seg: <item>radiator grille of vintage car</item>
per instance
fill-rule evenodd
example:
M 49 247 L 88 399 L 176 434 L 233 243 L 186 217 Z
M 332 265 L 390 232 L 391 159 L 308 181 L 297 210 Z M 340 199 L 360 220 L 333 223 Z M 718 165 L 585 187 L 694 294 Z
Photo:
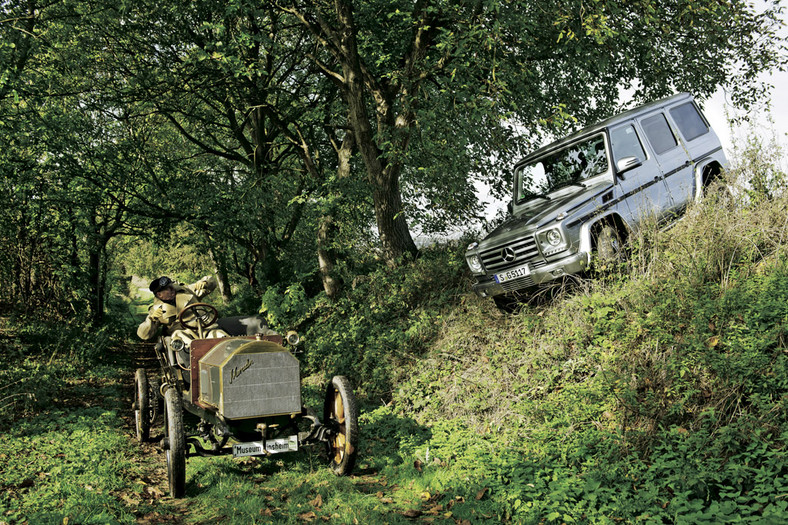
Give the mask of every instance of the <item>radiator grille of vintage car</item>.
M 221 415 L 228 419 L 233 419 L 299 413 L 302 407 L 299 362 L 291 353 L 275 343 L 267 341 L 251 341 L 243 339 L 231 339 L 220 343 L 200 360 L 200 401 L 218 408 Z

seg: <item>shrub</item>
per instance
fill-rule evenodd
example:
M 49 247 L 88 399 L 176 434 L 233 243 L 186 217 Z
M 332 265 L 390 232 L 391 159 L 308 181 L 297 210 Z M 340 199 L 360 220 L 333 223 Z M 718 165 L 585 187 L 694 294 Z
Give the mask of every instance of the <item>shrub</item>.
M 4 332 L 13 335 L 7 336 L 0 373 L 0 428 L 50 405 L 62 387 L 65 375 L 89 366 L 93 366 L 104 359 L 122 339 L 118 331 L 123 329 L 112 325 L 94 328 L 75 322 L 34 322 L 29 319 L 15 318 L 4 327 Z
M 309 299 L 300 285 L 292 285 L 284 289 L 269 289 L 263 297 L 262 310 L 271 326 L 280 331 L 297 327 L 303 336 L 307 351 L 306 357 L 307 371 L 319 372 L 325 375 L 344 374 L 353 378 L 361 393 L 371 397 L 389 399 L 401 366 L 412 366 L 426 350 L 442 324 L 445 314 L 457 300 L 465 286 L 465 263 L 456 246 L 426 248 L 417 260 L 403 263 L 394 270 L 380 263 L 365 274 L 345 281 L 349 283 L 342 298 L 329 302 L 323 294 Z

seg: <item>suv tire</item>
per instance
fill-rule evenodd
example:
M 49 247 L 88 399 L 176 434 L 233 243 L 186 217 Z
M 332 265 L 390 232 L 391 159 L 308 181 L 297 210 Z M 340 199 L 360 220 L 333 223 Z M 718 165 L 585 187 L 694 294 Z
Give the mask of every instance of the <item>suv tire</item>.
M 604 225 L 597 235 L 596 244 L 597 257 L 600 270 L 607 270 L 611 269 L 625 261 L 626 255 L 623 241 L 618 231 L 610 225 Z

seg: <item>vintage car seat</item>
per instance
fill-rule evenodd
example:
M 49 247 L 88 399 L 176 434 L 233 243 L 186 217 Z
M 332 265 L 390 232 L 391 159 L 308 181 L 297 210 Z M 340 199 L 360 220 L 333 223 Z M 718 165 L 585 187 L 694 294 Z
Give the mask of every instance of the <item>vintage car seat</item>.
M 253 336 L 259 334 L 266 335 L 277 335 L 277 332 L 268 328 L 264 318 L 258 315 L 252 316 L 236 316 L 219 318 L 217 322 L 220 329 L 225 331 L 231 336 Z

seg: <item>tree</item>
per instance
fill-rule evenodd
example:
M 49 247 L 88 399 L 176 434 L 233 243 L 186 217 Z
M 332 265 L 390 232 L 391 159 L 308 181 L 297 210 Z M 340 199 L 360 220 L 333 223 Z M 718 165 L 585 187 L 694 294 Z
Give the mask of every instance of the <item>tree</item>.
M 135 115 L 150 113 L 162 116 L 190 143 L 194 154 L 205 164 L 197 177 L 202 183 L 201 191 L 181 192 L 194 212 L 188 220 L 206 231 L 204 241 L 220 266 L 225 261 L 257 288 L 259 268 L 267 285 L 281 280 L 281 271 L 289 266 L 284 254 L 303 222 L 306 207 L 311 205 L 336 163 L 330 137 L 335 131 L 330 108 L 337 89 L 327 89 L 304 71 L 308 66 L 303 36 L 286 23 L 281 13 L 268 6 L 242 0 L 228 3 L 207 0 L 185 6 L 162 3 L 129 5 L 117 12 L 115 25 L 95 27 L 108 44 L 107 70 L 123 72 L 115 87 L 108 90 L 108 103 L 128 108 Z M 194 184 L 195 176 L 188 179 L 171 178 L 172 184 L 184 188 Z M 243 246 L 244 253 L 238 253 L 236 246 Z M 293 269 L 290 278 L 302 271 Z M 224 251 L 232 254 L 229 258 L 221 255 Z
M 374 200 L 377 222 L 385 257 L 391 265 L 403 254 L 416 252 L 404 215 L 401 181 L 429 164 L 429 158 L 465 160 L 462 167 L 489 176 L 502 170 L 480 167 L 498 150 L 518 151 L 517 137 L 509 131 L 511 122 L 527 127 L 536 135 L 565 125 L 586 122 L 617 110 L 620 91 L 635 84 L 637 101 L 685 89 L 704 97 L 721 84 L 736 87 L 740 102 L 754 101 L 753 74 L 780 62 L 779 49 L 774 42 L 777 7 L 757 15 L 745 2 L 717 0 L 625 3 L 587 2 L 414 1 L 408 2 L 385 0 L 358 2 L 343 0 L 311 2 L 280 0 L 276 6 L 295 17 L 313 35 L 315 50 L 310 55 L 322 72 L 342 89 L 356 143 L 363 159 Z M 431 194 L 435 188 L 458 189 L 464 196 L 473 174 L 452 172 L 452 165 L 442 165 L 440 175 L 423 179 Z M 440 153 L 440 134 L 456 136 L 465 152 L 456 149 L 447 157 Z M 733 63 L 743 68 L 739 76 L 729 74 Z M 464 182 L 454 182 L 454 174 Z

